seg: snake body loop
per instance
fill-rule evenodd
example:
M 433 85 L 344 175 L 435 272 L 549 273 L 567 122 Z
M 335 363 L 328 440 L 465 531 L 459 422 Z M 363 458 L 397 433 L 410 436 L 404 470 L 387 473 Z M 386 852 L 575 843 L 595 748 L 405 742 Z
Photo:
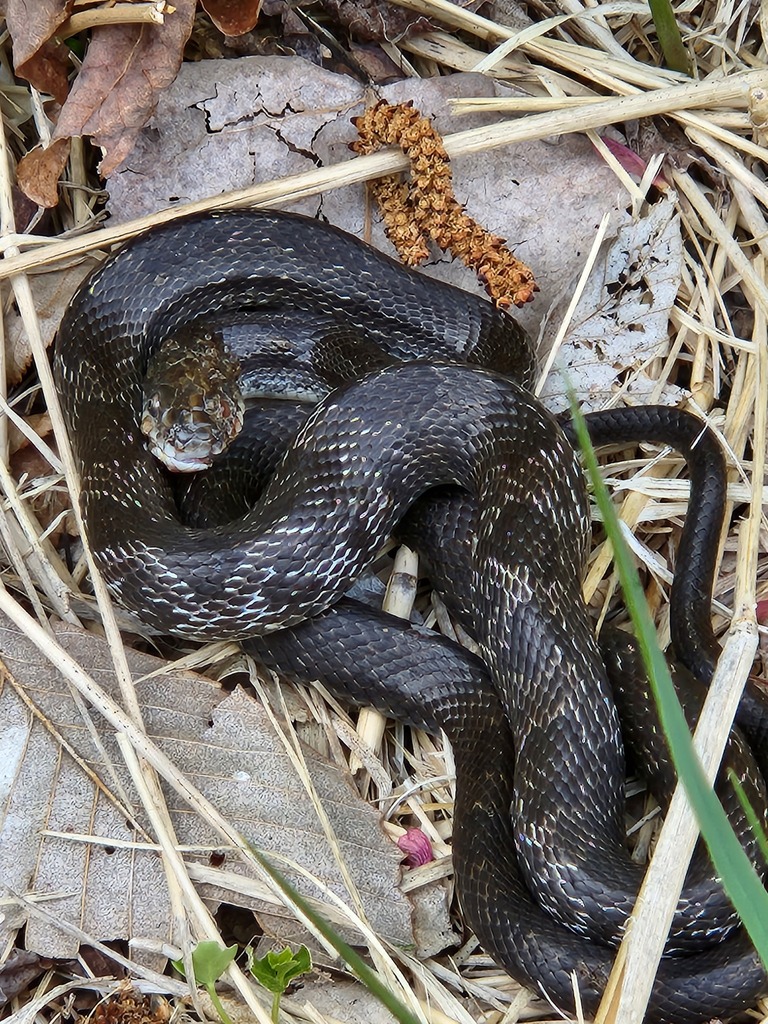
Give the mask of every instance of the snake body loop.
M 305 678 L 320 675 L 347 694 L 451 735 L 460 774 L 455 839 L 458 878 L 467 919 L 490 952 L 515 976 L 546 989 L 560 1004 L 570 1005 L 572 969 L 590 1009 L 606 980 L 611 951 L 633 902 L 638 879 L 628 866 L 623 845 L 623 750 L 604 665 L 579 592 L 589 533 L 588 505 L 578 460 L 559 426 L 525 390 L 534 365 L 526 336 L 515 322 L 483 301 L 416 275 L 337 230 L 283 213 L 224 213 L 157 228 L 113 255 L 74 297 L 58 334 L 55 369 L 71 436 L 81 469 L 83 515 L 95 557 L 116 595 L 151 627 L 197 638 L 244 638 L 264 659 Z M 234 523 L 206 528 L 181 525 L 168 481 L 146 448 L 138 428 L 146 361 L 164 335 L 190 320 L 258 313 L 285 304 L 346 323 L 404 364 L 377 370 L 332 392 L 309 414 L 255 507 Z M 413 676 L 412 647 L 426 638 L 339 601 L 414 500 L 436 486 L 457 489 L 466 496 L 471 540 L 459 540 L 473 627 L 495 685 L 477 662 L 458 670 L 459 682 L 444 684 L 424 653 Z M 715 890 L 702 907 L 697 896 L 682 900 L 671 948 L 695 952 L 664 964 L 654 991 L 652 1013 L 657 1020 L 691 1021 L 747 1006 L 765 986 L 765 975 L 722 894 Z M 518 379 L 466 365 L 491 360 Z M 698 951 L 712 935 L 724 939 L 712 950 Z M 440 657 L 453 648 L 438 640 Z

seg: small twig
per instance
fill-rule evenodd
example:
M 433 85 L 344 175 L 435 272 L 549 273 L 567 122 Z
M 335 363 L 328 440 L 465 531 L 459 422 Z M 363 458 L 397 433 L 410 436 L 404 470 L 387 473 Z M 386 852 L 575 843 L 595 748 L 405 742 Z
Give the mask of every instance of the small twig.
M 67 39 L 87 29 L 100 26 L 135 23 L 142 23 L 160 25 L 164 24 L 164 16 L 172 11 L 171 6 L 163 0 L 153 0 L 153 2 L 116 4 L 112 7 L 100 7 L 78 12 L 62 23 L 55 35 L 60 39 Z

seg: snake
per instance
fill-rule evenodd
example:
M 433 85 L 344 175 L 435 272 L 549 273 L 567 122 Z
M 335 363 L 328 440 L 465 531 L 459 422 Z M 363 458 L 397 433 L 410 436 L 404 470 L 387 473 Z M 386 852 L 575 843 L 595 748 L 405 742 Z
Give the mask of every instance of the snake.
M 118 249 L 81 286 L 66 309 L 55 343 L 54 373 L 81 480 L 83 525 L 97 564 L 116 598 L 149 628 L 196 640 L 239 640 L 266 664 L 301 679 L 322 679 L 353 703 L 369 703 L 419 727 L 445 731 L 453 745 L 457 771 L 454 860 L 463 913 L 485 948 L 511 975 L 572 1009 L 574 977 L 587 1012 L 595 1010 L 640 882 L 623 849 L 624 747 L 605 662 L 621 677 L 638 674 L 636 643 L 626 633 L 598 648 L 580 590 L 590 533 L 589 505 L 581 466 L 564 429 L 528 391 L 536 364 L 527 334 L 510 315 L 478 297 L 413 272 L 333 226 L 292 214 L 256 210 L 217 212 L 157 226 Z M 340 323 L 386 356 L 377 367 L 336 387 L 299 421 L 259 499 L 235 520 L 203 526 L 182 522 L 172 483 L 141 434 L 142 390 L 147 364 L 166 336 L 192 322 L 254 316 L 285 308 Z M 682 899 L 652 995 L 648 1020 L 694 1022 L 748 1008 L 767 987 L 766 974 L 725 896 L 704 877 Z M 454 598 L 483 656 L 474 658 L 450 642 L 356 604 L 344 596 L 394 530 L 422 517 L 441 538 L 427 557 L 438 578 L 461 579 Z M 704 460 L 698 503 L 686 522 L 683 543 L 704 553 L 689 572 L 677 572 L 676 647 L 703 633 L 705 662 L 710 661 L 711 552 L 722 521 L 723 494 L 709 485 L 725 478 L 718 446 L 695 419 L 657 409 L 640 429 L 653 439 L 680 445 L 694 470 Z M 620 415 L 605 428 L 617 440 L 623 428 Z M 752 785 L 752 762 L 739 773 Z

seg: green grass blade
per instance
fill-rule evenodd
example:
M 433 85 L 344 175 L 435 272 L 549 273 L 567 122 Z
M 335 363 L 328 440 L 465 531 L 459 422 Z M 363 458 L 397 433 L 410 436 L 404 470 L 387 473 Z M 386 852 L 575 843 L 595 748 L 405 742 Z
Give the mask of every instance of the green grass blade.
M 760 848 L 763 857 L 768 864 L 768 836 L 762 822 L 750 803 L 743 786 L 733 770 L 729 770 L 728 776 L 748 821 L 753 834 Z
M 250 845 L 249 850 L 266 873 L 283 893 L 289 898 L 346 963 L 350 969 L 368 989 L 392 1014 L 400 1024 L 423 1024 L 422 1020 L 414 1015 L 382 982 L 377 975 L 351 946 L 345 942 L 325 918 L 318 914 L 297 890 L 267 858 Z
M 763 963 L 768 965 L 768 894 L 732 829 L 721 805 L 705 776 L 693 746 L 692 738 L 683 711 L 677 698 L 666 661 L 657 643 L 656 634 L 632 557 L 621 533 L 619 523 L 590 442 L 587 426 L 571 395 L 571 413 L 586 467 L 608 536 L 613 546 L 614 558 L 628 609 L 633 622 L 675 768 L 684 786 L 716 870 Z
M 682 40 L 681 35 L 670 0 L 649 0 L 649 5 L 656 30 L 658 39 L 667 67 L 690 76 L 691 71 L 689 57 Z

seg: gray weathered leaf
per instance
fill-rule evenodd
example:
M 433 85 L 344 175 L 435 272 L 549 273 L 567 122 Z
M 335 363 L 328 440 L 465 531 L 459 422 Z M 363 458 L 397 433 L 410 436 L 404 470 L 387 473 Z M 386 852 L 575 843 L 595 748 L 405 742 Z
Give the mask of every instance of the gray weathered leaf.
M 655 383 L 643 370 L 650 361 L 667 355 L 669 348 L 669 318 L 680 284 L 683 253 L 679 219 L 671 199 L 667 198 L 650 208 L 646 216 L 621 228 L 616 237 L 604 244 L 577 307 L 556 365 L 566 370 L 585 411 L 602 407 L 629 370 L 632 382 L 629 391 L 639 403 L 646 402 Z M 549 349 L 573 293 L 575 281 L 570 281 L 551 311 L 543 333 L 544 349 Z M 557 412 L 567 406 L 564 380 L 556 371 L 549 378 L 542 397 Z M 666 384 L 664 394 L 669 402 L 675 402 L 683 391 Z
M 141 947 L 174 940 L 164 874 L 158 853 L 136 845 L 153 839 L 111 729 L 92 711 L 92 721 L 106 757 L 98 748 L 64 679 L 30 641 L 5 620 L 0 623 L 0 655 L 4 666 L 0 705 L 0 880 L 3 894 L 28 894 L 51 912 L 99 939 L 127 938 Z M 263 708 L 239 689 L 226 697 L 216 683 L 194 674 L 176 672 L 143 679 L 163 666 L 156 658 L 132 653 L 129 658 L 149 735 L 189 779 L 258 849 L 283 854 L 305 867 L 348 904 L 350 900 L 333 851 L 308 794 Z M 410 902 L 398 891 L 401 851 L 381 831 L 379 814 L 359 798 L 347 774 L 307 747 L 301 749 L 314 787 L 332 824 L 338 847 L 376 932 L 400 946 L 413 945 Z M 209 882 L 219 879 L 218 893 L 229 901 L 277 911 L 274 904 L 239 894 L 226 875 L 246 870 L 234 854 L 223 850 L 209 827 L 172 791 L 165 790 L 179 843 L 200 849 L 185 856 Z M 107 645 L 100 639 L 76 629 L 60 627 L 57 638 L 111 696 L 120 700 Z M 32 916 L 27 923 L 26 948 L 48 956 L 72 956 L 78 948 L 77 939 Z M 306 895 L 318 897 L 317 888 L 290 871 L 286 872 Z M 15 922 L 9 918 L 0 928 L 5 938 Z M 98 837 L 99 842 L 84 842 L 74 836 Z

